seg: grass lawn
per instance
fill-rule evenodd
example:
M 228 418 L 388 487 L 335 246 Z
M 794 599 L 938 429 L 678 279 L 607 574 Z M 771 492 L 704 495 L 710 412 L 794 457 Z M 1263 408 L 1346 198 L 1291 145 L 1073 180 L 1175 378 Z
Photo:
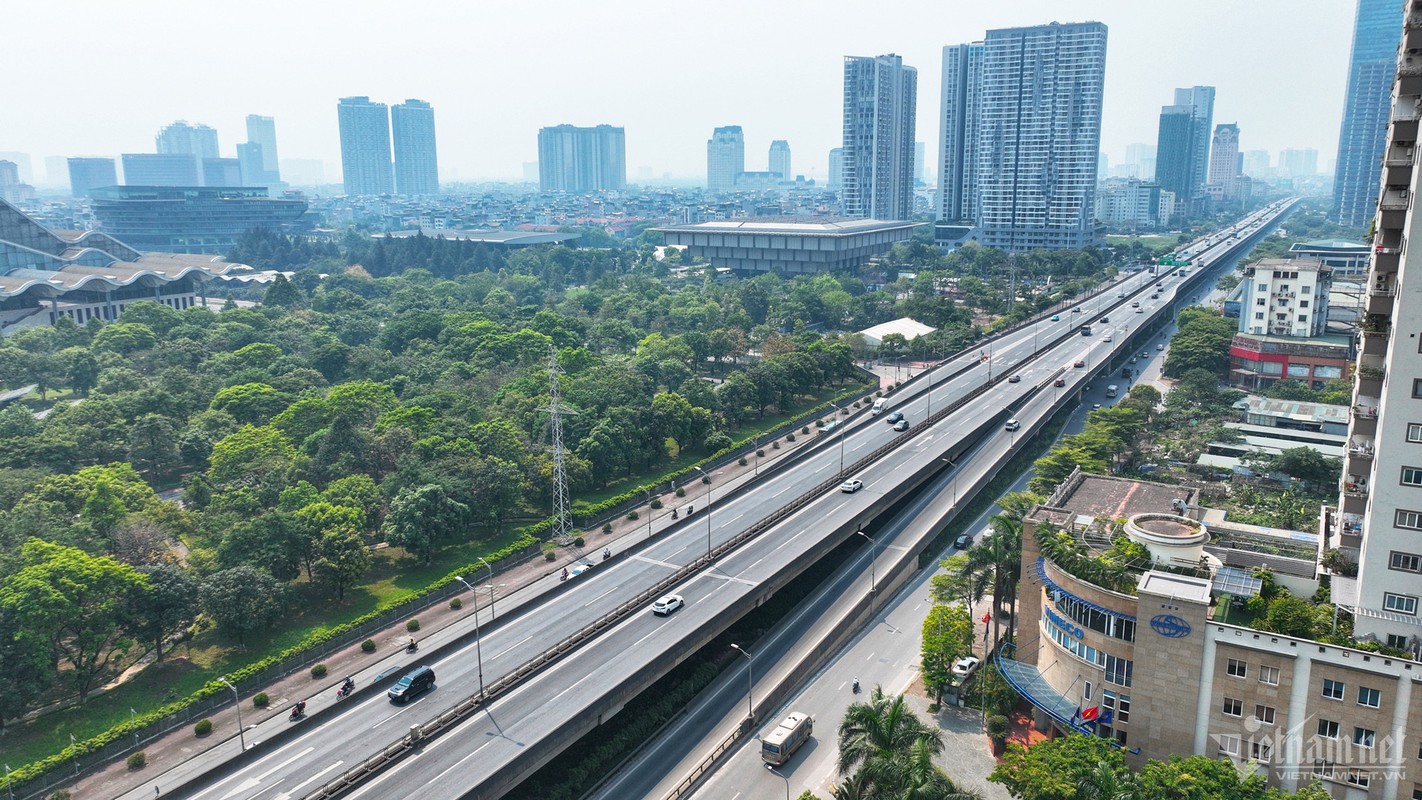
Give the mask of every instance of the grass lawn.
M 1178 245 L 1179 235 L 1149 234 L 1140 236 L 1120 235 L 1109 235 L 1105 237 L 1108 245 L 1113 246 L 1129 245 L 1133 241 L 1138 241 L 1144 246 L 1156 250 L 1166 252 L 1174 250 Z
M 427 566 L 406 555 L 401 548 L 389 548 L 375 552 L 373 565 L 365 584 L 350 590 L 339 604 L 324 586 L 299 582 L 291 587 L 296 597 L 285 626 L 273 631 L 268 640 L 242 651 L 233 639 L 210 629 L 165 652 L 164 663 L 152 665 L 112 691 L 94 694 L 84 705 L 45 714 L 26 724 L 10 722 L 3 740 L 5 757 L 13 767 L 32 762 L 65 748 L 72 733 L 80 742 L 130 718 L 130 708 L 145 714 L 165 702 L 185 697 L 214 679 L 247 664 L 295 645 L 312 633 L 370 612 L 382 603 L 413 595 L 437 578 L 477 561 L 476 557 L 502 548 L 518 537 L 512 529 L 494 538 L 449 545 L 437 552 L 431 564 Z M 252 708 L 244 695 L 245 708 Z

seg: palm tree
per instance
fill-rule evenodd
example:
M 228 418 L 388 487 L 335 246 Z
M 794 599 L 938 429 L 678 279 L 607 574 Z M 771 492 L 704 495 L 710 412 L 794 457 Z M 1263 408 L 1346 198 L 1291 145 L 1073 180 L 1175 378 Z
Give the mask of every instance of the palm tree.
M 1123 774 L 1106 761 L 1098 761 L 1092 771 L 1078 782 L 1078 800 L 1142 800 L 1143 796 L 1133 776 L 1128 773 Z
M 902 695 L 886 696 L 881 687 L 876 686 L 870 694 L 868 702 L 852 704 L 847 710 L 839 728 L 839 757 L 838 770 L 841 775 L 848 775 L 857 767 L 879 758 L 893 759 L 908 756 L 917 741 L 923 741 L 932 756 L 943 751 L 942 731 L 924 725 L 908 707 Z
M 992 533 L 968 551 L 962 570 L 972 589 L 974 602 L 980 600 L 990 590 L 993 597 L 993 643 L 999 641 L 998 611 L 1005 606 L 1010 609 L 1009 635 L 1015 628 L 1015 614 L 1018 584 L 1021 572 L 1022 532 L 1021 520 L 1004 513 L 990 518 Z

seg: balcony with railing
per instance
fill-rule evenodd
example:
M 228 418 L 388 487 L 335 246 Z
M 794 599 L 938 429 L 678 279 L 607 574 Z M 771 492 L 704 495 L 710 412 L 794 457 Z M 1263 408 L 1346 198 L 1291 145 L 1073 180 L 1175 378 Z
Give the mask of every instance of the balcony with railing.
M 1369 459 L 1373 458 L 1375 450 L 1375 438 L 1372 436 L 1354 435 L 1349 440 L 1347 447 L 1349 455 L 1356 456 Z
M 1366 476 L 1355 474 L 1347 474 L 1341 484 L 1341 490 L 1346 497 L 1350 497 L 1365 498 L 1368 494 L 1368 486 Z
M 1384 210 L 1389 211 L 1403 211 L 1407 210 L 1410 198 L 1410 192 L 1405 189 L 1389 188 L 1382 193 L 1379 199 L 1379 207 Z
M 1388 149 L 1385 155 L 1385 164 L 1389 166 L 1412 167 L 1415 157 L 1415 143 L 1406 141 L 1394 141 Z

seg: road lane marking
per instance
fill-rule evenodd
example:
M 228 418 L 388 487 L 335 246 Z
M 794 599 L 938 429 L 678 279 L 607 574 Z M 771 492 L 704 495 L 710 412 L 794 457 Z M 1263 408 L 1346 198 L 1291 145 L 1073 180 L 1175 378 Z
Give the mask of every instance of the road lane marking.
M 682 566 L 670 562 L 654 559 L 640 555 L 633 555 L 632 559 L 665 567 L 674 570 L 680 570 Z
M 479 751 L 493 743 L 494 739 L 490 739 L 450 767 L 439 773 L 434 779 L 427 783 L 427 785 L 437 785 L 441 778 L 460 766 L 466 761 L 478 754 Z
M 791 489 L 791 485 L 787 485 L 778 492 L 772 495 L 772 498 L 778 497 Z
M 267 771 L 254 777 L 259 782 L 284 767 L 314 751 L 315 747 L 307 747 L 306 749 L 297 754 L 285 761 L 273 767 Z
M 344 764 L 344 761 L 337 761 L 331 765 L 309 777 L 304 781 L 289 788 L 290 789 L 274 796 L 271 800 L 288 800 L 292 797 L 293 793 L 299 790 L 303 787 L 319 779 L 331 771 L 338 768 Z
M 531 640 L 532 634 L 491 656 L 490 661 L 491 661 L 509 652 L 513 649 Z
M 602 598 L 612 593 L 620 588 L 619 584 L 598 595 L 584 605 L 585 608 L 590 606 Z

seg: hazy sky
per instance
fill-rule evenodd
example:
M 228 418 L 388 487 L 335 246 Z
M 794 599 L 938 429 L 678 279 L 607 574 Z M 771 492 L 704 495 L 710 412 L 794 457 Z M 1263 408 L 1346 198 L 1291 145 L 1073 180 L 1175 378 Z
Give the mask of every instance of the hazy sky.
M 1354 0 L 1013 0 L 921 0 L 804 0 L 445 2 L 88 0 L 5 1 L 4 80 L 0 80 L 0 151 L 26 151 L 41 174 L 44 157 L 152 152 L 157 129 L 178 118 L 218 128 L 223 156 L 234 156 L 249 112 L 275 116 L 280 156 L 340 163 L 335 103 L 340 96 L 365 95 L 390 104 L 416 97 L 435 107 L 441 176 L 443 180 L 519 177 L 523 162 L 536 159 L 536 130 L 544 125 L 609 123 L 626 127 L 628 176 L 705 176 L 705 142 L 715 125 L 740 124 L 746 129 L 748 170 L 764 169 L 771 139 L 789 140 L 795 172 L 822 179 L 842 126 L 842 56 L 896 53 L 919 70 L 918 135 L 936 164 L 942 46 L 981 39 L 988 28 L 1098 19 L 1109 26 L 1102 150 L 1120 162 L 1129 143 L 1155 143 L 1159 107 L 1171 101 L 1173 86 L 1218 86 L 1215 122 L 1239 122 L 1242 150 L 1316 147 L 1321 169 L 1335 157 L 1355 5 Z

